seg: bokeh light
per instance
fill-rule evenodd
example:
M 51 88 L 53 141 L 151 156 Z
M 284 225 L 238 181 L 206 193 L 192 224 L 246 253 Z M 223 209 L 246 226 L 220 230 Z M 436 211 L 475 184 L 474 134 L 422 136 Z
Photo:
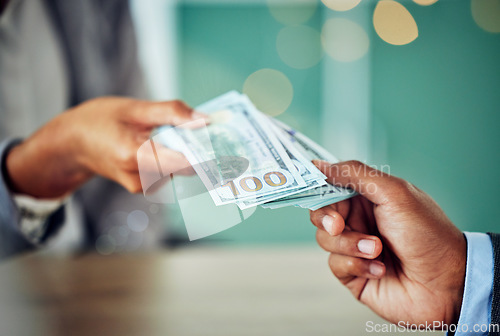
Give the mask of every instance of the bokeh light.
M 115 226 L 109 230 L 109 235 L 113 238 L 115 245 L 120 246 L 125 244 L 127 240 L 128 232 L 122 230 L 123 226 Z
M 120 225 L 122 226 L 119 226 L 118 230 L 118 234 L 124 237 L 128 237 L 130 232 L 129 227 L 125 225 Z
M 318 31 L 310 27 L 302 25 L 286 26 L 278 33 L 276 45 L 278 53 L 283 62 L 289 66 L 296 69 L 306 69 L 318 64 L 322 57 L 323 53 L 321 45 L 321 36 Z
M 130 212 L 128 216 L 127 217 L 127 224 L 130 229 L 131 230 L 135 232 L 140 232 L 144 231 L 147 227 L 149 223 L 149 219 L 148 215 L 144 212 L 140 210 L 135 210 L 131 212 Z
M 351 62 L 359 59 L 366 54 L 369 48 L 369 39 L 364 29 L 356 23 L 348 19 L 342 18 L 333 18 L 326 21 L 323 27 L 321 37 L 323 47 L 327 54 L 335 60 L 342 62 Z
M 106 216 L 105 223 L 105 227 L 102 229 L 106 229 L 108 230 L 116 226 L 120 226 L 125 223 L 126 223 L 128 212 L 124 211 L 114 211 L 112 212 Z
M 313 16 L 317 9 L 318 5 L 318 0 L 296 0 L 292 1 L 288 0 L 267 0 L 268 7 L 271 14 L 277 21 L 286 25 L 301 24 L 308 21 Z
M 102 255 L 108 255 L 112 254 L 115 250 L 116 246 L 114 239 L 114 238 L 109 235 L 102 235 L 97 238 L 95 245 L 97 252 L 101 254 Z
M 149 208 L 149 211 L 153 214 L 157 214 L 159 211 L 160 210 L 158 205 L 156 204 L 151 204 Z
M 130 235 L 128 236 L 127 243 L 123 248 L 126 251 L 135 251 L 140 249 L 142 245 L 144 240 L 144 236 L 142 232 L 130 232 Z
M 395 45 L 403 45 L 408 44 L 415 40 L 418 36 L 418 27 L 413 17 L 405 7 L 396 1 L 388 0 L 380 0 L 375 9 L 373 17 L 373 22 L 375 30 L 381 39 L 388 43 Z
M 288 125 L 294 129 L 298 131 L 303 131 L 301 123 L 293 116 L 290 114 L 284 114 L 280 116 L 279 120 L 283 121 L 284 122 Z M 310 111 L 303 111 L 303 115 L 308 115 L 306 114 Z
M 488 32 L 495 33 L 500 33 L 500 0 L 471 0 L 471 9 L 473 18 L 477 25 L 483 29 Z
M 293 99 L 293 87 L 289 79 L 282 72 L 272 69 L 266 68 L 257 71 L 250 75 L 246 80 L 243 86 L 243 93 L 249 96 L 250 99 L 259 110 L 268 115 L 273 116 L 279 115 L 286 111 Z
M 433 4 L 437 2 L 439 0 L 412 0 L 416 3 L 423 6 L 428 6 Z
M 347 11 L 357 6 L 361 1 L 362 0 L 323 0 L 321 1 L 325 4 L 324 5 L 333 10 L 338 11 Z

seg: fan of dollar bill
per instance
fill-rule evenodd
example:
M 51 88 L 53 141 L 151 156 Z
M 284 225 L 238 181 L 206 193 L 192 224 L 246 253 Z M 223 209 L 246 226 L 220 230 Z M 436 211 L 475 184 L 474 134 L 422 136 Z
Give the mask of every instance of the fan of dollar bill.
M 315 167 L 311 160 L 325 160 L 333 163 L 339 161 L 322 147 L 304 135 L 285 124 L 260 112 L 252 103 L 248 97 L 235 91 L 231 91 L 195 108 L 209 116 L 209 121 L 201 125 L 188 125 L 173 128 L 167 127 L 162 129 L 169 129 L 168 136 L 161 137 L 161 142 L 168 147 L 178 150 L 184 154 L 204 184 L 216 206 L 231 204 L 236 204 L 241 210 L 257 206 L 274 209 L 289 206 L 293 206 L 316 210 L 322 207 L 355 196 L 355 192 L 326 183 L 324 174 Z

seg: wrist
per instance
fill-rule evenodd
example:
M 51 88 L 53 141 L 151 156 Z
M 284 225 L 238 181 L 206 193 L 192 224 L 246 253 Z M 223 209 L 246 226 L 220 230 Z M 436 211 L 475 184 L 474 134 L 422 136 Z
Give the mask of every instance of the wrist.
M 450 315 L 449 320 L 449 324 L 457 324 L 459 320 L 465 288 L 465 284 L 467 263 L 467 242 L 464 235 L 460 232 L 459 244 L 456 245 L 456 257 L 452 259 L 450 265 L 454 271 L 452 277 L 452 284 L 450 285 L 449 294 L 450 299 L 449 306 Z
M 11 191 L 18 194 L 24 194 L 39 198 L 60 198 L 68 194 L 91 177 L 91 173 L 78 163 L 72 149 L 74 143 L 64 130 L 56 118 L 25 141 L 12 148 L 5 156 L 5 177 Z
M 22 172 L 20 168 L 18 168 L 19 156 L 19 148 L 20 144 L 16 144 L 8 149 L 3 160 L 2 172 L 7 186 L 11 192 L 16 193 L 22 193 L 22 187 L 19 182 Z

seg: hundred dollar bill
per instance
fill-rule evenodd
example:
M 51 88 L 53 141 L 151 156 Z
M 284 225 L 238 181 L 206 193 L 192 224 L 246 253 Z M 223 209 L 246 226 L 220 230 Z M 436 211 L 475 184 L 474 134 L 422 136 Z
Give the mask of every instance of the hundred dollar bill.
M 326 184 L 325 180 L 326 176 L 316 167 L 306 155 L 309 156 L 302 146 L 298 145 L 296 140 L 292 137 L 290 137 L 288 133 L 276 125 L 275 123 L 271 122 L 271 128 L 284 147 L 296 168 L 309 186 L 312 184 L 319 186 Z
M 306 136 L 287 125 L 271 117 L 270 120 L 283 135 L 287 137 L 290 142 L 308 161 L 313 160 L 322 160 L 334 163 L 339 162 L 338 159 L 322 147 Z M 338 197 L 350 196 L 351 197 L 355 195 L 352 190 L 338 187 L 329 184 L 327 185 L 312 189 L 307 191 L 284 197 L 275 202 L 282 202 L 282 204 L 294 204 L 290 202 L 299 202 L 302 198 L 308 202 L 316 200 L 319 201 L 323 201 L 326 199 L 334 199 Z
M 326 176 L 319 171 L 319 170 L 310 160 L 305 158 L 301 152 L 290 140 L 285 132 L 272 122 L 268 122 L 270 128 L 282 145 L 291 161 L 306 183 L 306 186 L 293 191 L 285 191 L 275 194 L 260 196 L 252 200 L 243 200 L 236 203 L 242 209 L 246 209 L 258 204 L 275 200 L 318 187 L 326 184 Z M 270 121 L 269 117 L 263 115 L 263 120 Z M 248 97 L 244 95 L 240 95 L 247 99 L 249 101 Z
M 288 142 L 288 140 L 278 133 L 274 133 L 279 139 L 285 150 L 295 167 L 306 183 L 306 186 L 290 191 L 285 191 L 269 195 L 258 196 L 254 199 L 248 200 L 243 200 L 236 203 L 242 210 L 255 206 L 255 205 L 277 200 L 321 186 L 326 184 L 326 177 L 309 161 L 302 157 L 302 156 L 294 146 Z
M 288 138 L 289 140 L 306 159 L 310 161 L 313 160 L 323 160 L 332 163 L 340 162 L 337 158 L 321 146 L 303 134 L 294 129 L 286 124 L 278 120 L 273 118 L 268 119 L 275 125 L 277 129 L 281 130 L 282 134 Z
M 324 199 L 317 202 L 301 203 L 300 202 L 298 206 L 314 211 L 331 204 L 340 202 L 347 199 L 351 198 L 357 195 L 356 191 L 351 193 L 346 195 L 328 199 Z
M 162 140 L 165 145 L 181 151 L 193 166 L 205 185 L 216 205 L 221 205 L 238 202 L 244 200 L 256 205 L 266 201 L 261 197 L 284 192 L 291 192 L 307 186 L 301 175 L 294 165 L 280 142 L 271 130 L 268 120 L 260 114 L 246 97 L 236 92 L 231 92 L 202 105 L 196 109 L 211 116 L 211 122 L 205 127 L 193 128 L 189 127 L 183 128 L 175 127 L 175 136 L 170 135 Z M 248 169 L 240 176 L 227 178 L 221 174 L 222 168 L 217 165 L 203 166 L 203 162 L 217 160 L 222 157 L 242 157 L 248 159 Z
M 266 203 L 262 207 L 275 209 L 287 206 L 293 206 L 314 209 L 346 199 L 358 194 L 350 189 L 341 188 L 328 184 L 322 186 L 283 197 Z M 322 147 L 304 135 L 285 124 L 271 117 L 270 120 L 279 130 L 281 134 L 285 135 L 300 153 L 309 160 L 315 159 L 328 161 L 333 163 L 338 162 L 338 159 Z
M 357 195 L 354 191 L 337 187 L 329 184 L 314 188 L 307 191 L 298 193 L 268 202 L 262 206 L 266 208 L 276 208 L 288 206 L 296 206 L 310 208 L 307 206 L 331 200 L 333 204 L 336 198 L 351 197 Z
M 292 202 L 272 202 L 261 205 L 263 208 L 276 209 L 290 206 L 299 207 L 311 210 L 316 210 L 322 207 L 348 199 L 356 195 L 354 192 L 352 194 L 322 199 L 321 200 L 317 199 L 313 201 L 305 199 L 302 199 L 298 201 Z

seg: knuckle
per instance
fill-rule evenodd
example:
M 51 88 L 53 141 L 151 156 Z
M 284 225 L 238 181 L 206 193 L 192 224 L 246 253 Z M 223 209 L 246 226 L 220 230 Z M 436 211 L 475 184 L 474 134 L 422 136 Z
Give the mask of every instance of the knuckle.
M 132 169 L 136 167 L 137 165 L 137 153 L 129 147 L 122 147 L 117 149 L 116 153 L 119 164 L 123 169 Z
M 351 160 L 346 162 L 347 165 L 354 168 L 358 168 L 364 166 L 364 163 L 360 162 L 362 161 L 356 160 Z
M 345 162 L 341 164 L 340 174 L 343 176 L 348 176 L 353 177 L 361 175 L 365 173 L 366 172 L 365 168 L 365 164 L 360 161 L 356 160 L 351 160 Z
M 318 228 L 318 230 L 316 230 L 316 240 L 319 245 L 322 246 L 322 237 L 321 232 Z
M 158 113 L 161 113 L 163 109 L 161 105 L 155 102 L 151 103 L 144 103 L 139 105 L 138 108 L 141 109 L 141 113 L 147 115 L 154 115 Z
M 409 188 L 411 184 L 407 181 L 403 179 L 398 177 L 394 177 L 394 183 L 401 189 L 409 189 Z
M 336 257 L 333 253 L 329 255 L 328 262 L 329 267 L 331 270 L 334 276 L 338 278 L 341 276 L 341 272 L 338 266 L 338 264 L 336 260 Z
M 328 235 L 320 229 L 317 229 L 316 232 L 316 240 L 319 246 L 326 251 L 328 251 L 327 246 L 325 235 Z
M 318 219 L 319 215 L 318 211 L 310 211 L 312 210 L 309 211 L 310 215 L 310 220 L 313 225 L 317 226 Z
M 332 245 L 334 245 L 334 249 L 341 254 L 346 255 L 355 255 L 357 250 L 356 245 L 357 241 L 357 237 L 349 231 L 345 231 L 347 232 L 342 232 L 338 235 L 333 237 Z
M 348 255 L 352 254 L 353 250 L 350 240 L 344 235 L 340 235 L 336 240 L 335 246 L 336 244 L 336 250 L 343 253 Z
M 346 260 L 345 265 L 346 272 L 352 275 L 361 275 L 364 273 L 363 268 L 363 261 L 360 259 L 355 257 L 351 257 Z
M 179 100 L 173 100 L 169 102 L 169 106 L 172 110 L 176 111 L 185 109 L 186 108 L 186 104 L 183 101 Z
M 394 176 L 393 182 L 395 194 L 396 192 L 401 200 L 402 198 L 406 197 L 412 197 L 414 190 L 415 192 L 415 187 L 409 182 L 401 178 L 395 177 Z
M 348 270 L 353 270 L 356 266 L 355 259 L 350 258 L 346 260 L 345 265 Z
M 125 104 L 119 109 L 119 113 L 125 117 L 126 121 L 136 122 L 146 117 L 150 114 L 152 103 L 142 101 L 138 100 L 131 100 L 129 103 Z

